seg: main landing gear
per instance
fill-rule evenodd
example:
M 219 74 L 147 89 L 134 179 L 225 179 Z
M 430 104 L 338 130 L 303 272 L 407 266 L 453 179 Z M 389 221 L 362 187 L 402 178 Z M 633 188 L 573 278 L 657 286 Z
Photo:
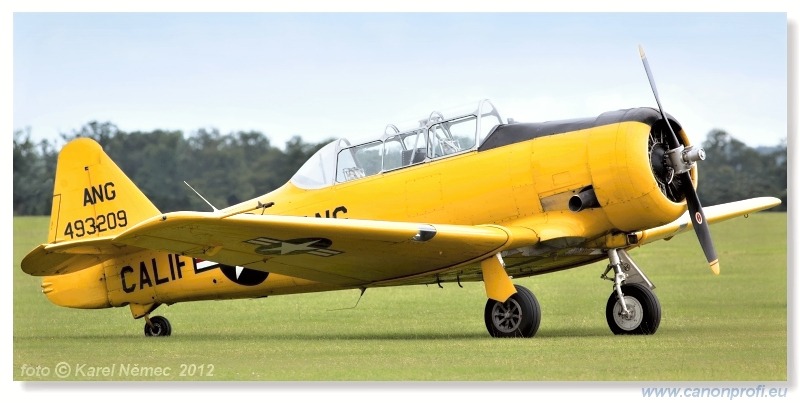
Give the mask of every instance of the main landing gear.
M 541 317 L 541 312 L 539 304 L 533 293 L 528 289 L 519 285 L 515 285 L 516 292 L 504 303 L 489 299 L 486 304 L 484 314 L 486 327 L 490 335 L 494 337 L 533 337 L 539 328 Z
M 171 325 L 169 321 L 165 318 L 161 316 L 155 316 L 150 318 L 147 314 L 145 318 L 144 335 L 150 337 L 156 337 L 171 336 Z
M 661 318 L 661 308 L 659 300 L 651 290 L 655 287 L 636 265 L 624 250 L 612 249 L 608 251 L 610 263 L 601 278 L 614 282 L 613 291 L 609 297 L 606 307 L 606 318 L 609 327 L 614 334 L 638 334 L 647 335 L 654 334 L 658 328 Z M 615 271 L 613 278 L 606 276 L 611 270 Z
M 658 328 L 661 318 L 661 307 L 658 299 L 652 290 L 654 286 L 633 261 L 624 249 L 613 249 L 608 251 L 610 263 L 601 278 L 614 282 L 613 290 L 606 303 L 606 319 L 611 332 L 618 335 L 631 334 L 640 334 L 645 335 L 654 334 Z M 529 289 L 519 285 L 514 285 L 516 292 L 503 303 L 491 299 L 487 301 L 484 312 L 485 324 L 490 336 L 503 338 L 520 337 L 530 338 L 535 335 L 539 327 L 541 319 L 541 311 L 537 299 Z M 606 276 L 613 270 L 614 277 Z

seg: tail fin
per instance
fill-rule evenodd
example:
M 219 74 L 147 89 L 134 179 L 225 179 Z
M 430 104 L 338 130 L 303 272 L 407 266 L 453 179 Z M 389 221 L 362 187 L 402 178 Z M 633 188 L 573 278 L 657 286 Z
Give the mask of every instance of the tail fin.
M 59 154 L 56 171 L 48 242 L 52 244 L 67 241 L 90 240 L 96 238 L 107 237 L 124 231 L 135 224 L 161 213 L 153 204 L 109 157 L 98 143 L 89 138 L 78 138 L 65 145 Z

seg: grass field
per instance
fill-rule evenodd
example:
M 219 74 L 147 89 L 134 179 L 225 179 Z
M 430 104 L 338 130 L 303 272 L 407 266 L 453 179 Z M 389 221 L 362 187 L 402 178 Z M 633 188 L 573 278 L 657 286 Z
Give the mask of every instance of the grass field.
M 14 218 L 13 372 L 15 380 L 59 380 L 55 367 L 62 362 L 70 366 L 70 380 L 293 380 L 414 381 L 418 380 L 597 381 L 787 381 L 787 216 L 783 213 L 761 213 L 711 226 L 723 273 L 714 277 L 708 269 L 696 239 L 691 233 L 634 250 L 630 253 L 655 284 L 663 312 L 660 328 L 654 336 L 613 336 L 608 328 L 603 313 L 612 284 L 599 278 L 605 263 L 517 281 L 536 293 L 543 315 L 539 332 L 534 339 L 492 339 L 482 323 L 485 296 L 482 283 L 436 287 L 419 286 L 368 290 L 356 309 L 332 310 L 354 306 L 359 291 L 345 291 L 250 300 L 184 303 L 158 309 L 156 313 L 168 317 L 174 326 L 172 338 L 144 338 L 141 320 L 133 321 L 128 308 L 77 310 L 54 306 L 40 293 L 40 279 L 27 276 L 18 269 L 21 258 L 46 237 L 47 219 L 42 217 Z M 120 375 L 122 366 L 150 371 L 153 376 Z M 94 368 L 114 367 L 115 375 L 86 374 Z M 170 374 L 156 374 L 158 368 Z

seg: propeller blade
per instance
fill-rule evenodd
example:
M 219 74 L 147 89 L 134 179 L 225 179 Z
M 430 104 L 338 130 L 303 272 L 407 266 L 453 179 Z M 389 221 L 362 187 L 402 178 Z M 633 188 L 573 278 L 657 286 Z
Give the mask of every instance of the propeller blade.
M 714 247 L 707 221 L 697 194 L 691 182 L 690 174 L 687 172 L 681 175 L 681 181 L 693 227 L 700 243 L 711 270 L 717 276 L 720 272 L 719 261 Z
M 670 149 L 674 149 L 680 146 L 679 140 L 670 125 L 663 108 L 660 99 L 650 67 L 642 46 L 639 44 L 639 53 L 649 82 L 661 115 L 666 124 L 669 129 L 671 136 L 667 138 Z
M 708 225 L 699 198 L 691 180 L 691 176 L 688 171 L 680 174 L 681 182 L 681 189 L 685 196 L 689 212 L 695 232 L 711 269 L 713 273 L 718 275 L 720 271 L 718 258 L 713 243 Z M 655 82 L 647 59 L 643 47 L 639 44 L 639 53 L 660 113 L 669 130 L 671 136 L 667 136 L 667 141 L 671 151 L 681 146 L 678 138 L 671 126 L 662 106 L 657 90 Z

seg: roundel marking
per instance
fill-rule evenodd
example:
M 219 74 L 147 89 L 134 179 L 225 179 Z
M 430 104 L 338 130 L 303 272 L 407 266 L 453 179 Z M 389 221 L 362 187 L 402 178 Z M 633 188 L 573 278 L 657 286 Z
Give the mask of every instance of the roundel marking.
M 233 267 L 235 266 L 224 265 L 220 264 L 220 270 L 225 276 L 227 278 L 237 284 L 247 286 L 253 286 L 261 284 L 267 279 L 269 272 L 260 271 L 239 266 Z
M 263 283 L 267 278 L 269 274 L 268 272 L 250 269 L 240 266 L 234 266 L 226 265 L 215 262 L 194 258 L 194 270 L 196 275 L 210 270 L 219 269 L 226 278 L 237 284 L 245 286 L 254 286 Z
M 328 249 L 333 243 L 330 239 L 317 237 L 298 238 L 287 240 L 282 240 L 260 237 L 261 238 L 252 239 L 244 242 L 256 245 L 255 252 L 264 255 L 277 255 L 282 256 L 306 254 L 322 257 L 330 257 L 344 252 Z

